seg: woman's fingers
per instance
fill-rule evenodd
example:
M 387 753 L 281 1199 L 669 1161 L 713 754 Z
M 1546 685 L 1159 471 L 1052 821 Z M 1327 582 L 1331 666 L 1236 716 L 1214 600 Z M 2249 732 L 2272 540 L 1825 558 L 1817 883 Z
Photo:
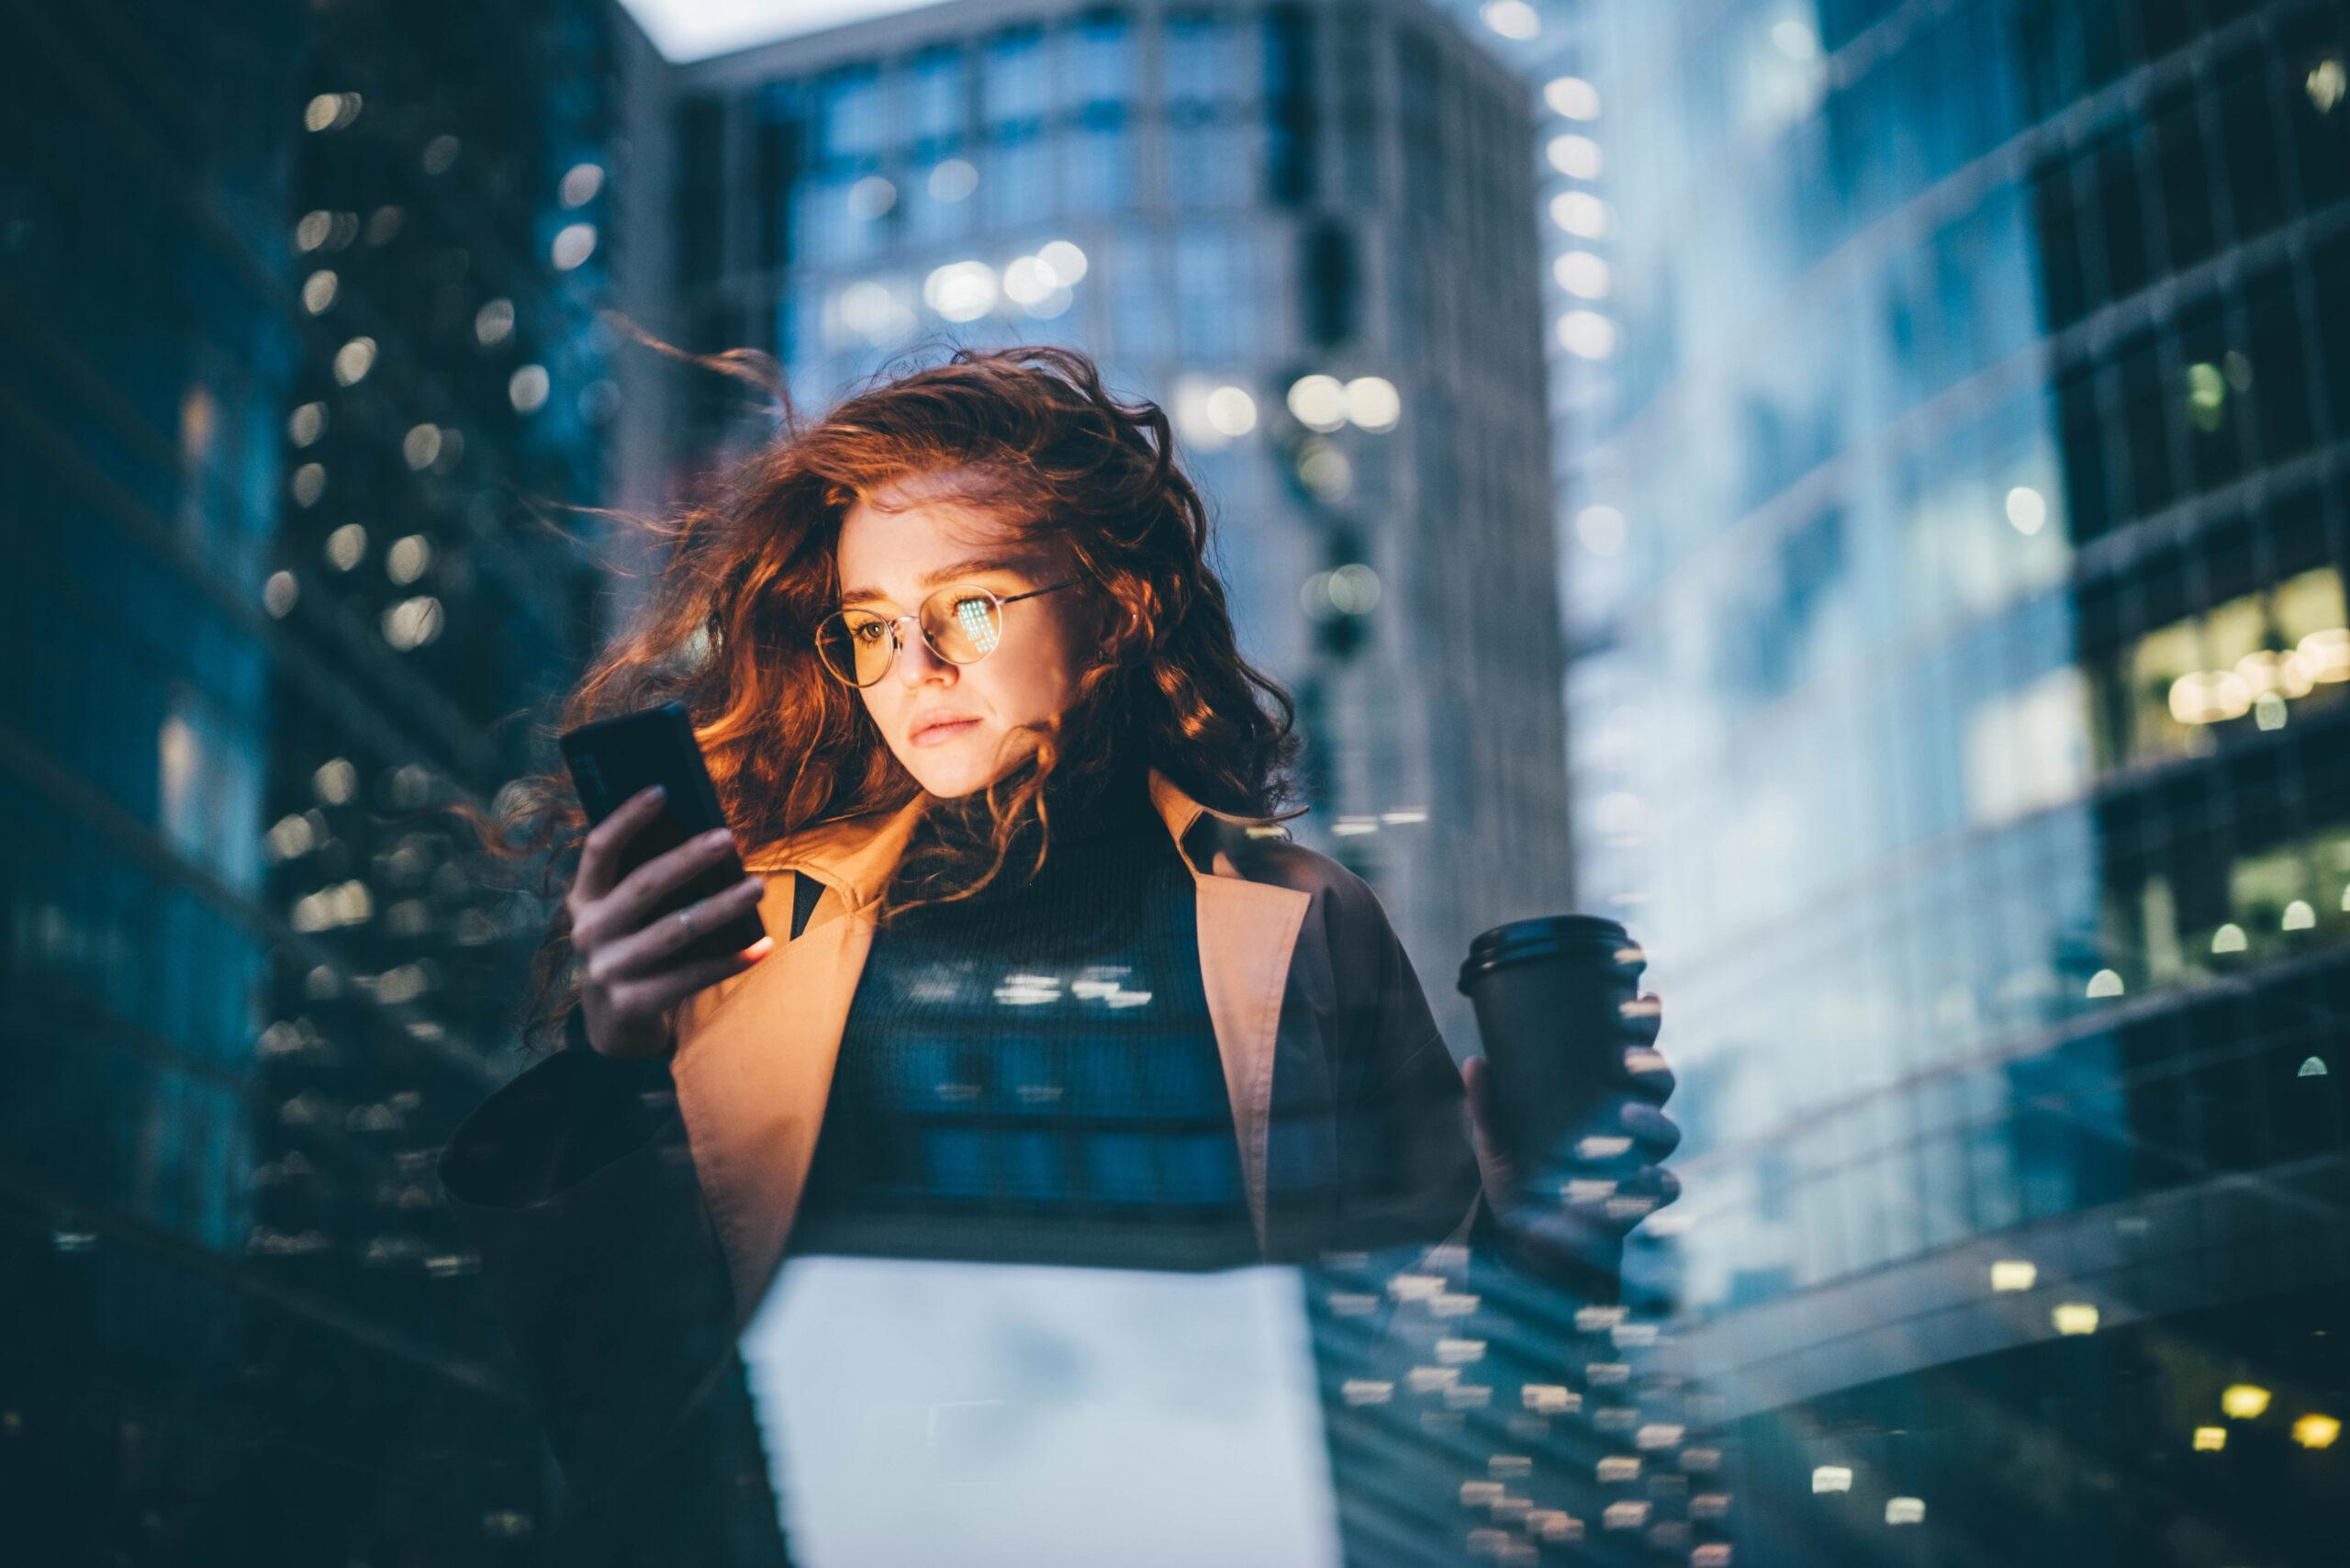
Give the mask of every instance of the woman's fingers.
M 1661 1029 L 1662 1000 L 1651 993 L 1641 995 L 1622 1007 L 1625 1045 L 1623 1054 L 1625 1073 L 1637 1093 L 1660 1105 L 1673 1093 L 1677 1081 L 1665 1058 L 1654 1044 Z
M 1633 1047 L 1624 1052 L 1625 1077 L 1632 1092 L 1653 1104 L 1662 1104 L 1671 1097 L 1677 1086 L 1677 1077 L 1660 1052 L 1650 1047 Z
M 1612 1175 L 1586 1177 L 1561 1184 L 1558 1192 L 1561 1210 L 1587 1220 L 1606 1220 L 1627 1230 L 1657 1210 L 1677 1200 L 1683 1192 L 1680 1177 L 1662 1165 L 1643 1165 L 1629 1171 Z
M 606 984 L 638 976 L 671 963 L 678 950 L 757 905 L 764 892 L 764 879 L 753 875 L 667 915 L 632 933 L 600 945 L 590 955 L 585 967 L 588 980 Z M 678 913 L 689 917 L 681 923 Z
M 1662 1002 L 1655 993 L 1643 993 L 1618 1005 L 1618 1014 L 1626 1032 L 1653 1038 L 1661 1025 Z
M 647 861 L 625 877 L 609 894 L 590 906 L 587 917 L 592 924 L 589 944 L 612 942 L 649 924 L 654 912 L 676 889 L 695 875 L 722 862 L 733 852 L 731 830 L 723 827 L 708 831 Z
M 664 970 L 644 979 L 624 983 L 615 991 L 615 1003 L 632 1013 L 657 1014 L 711 985 L 743 972 L 765 958 L 774 946 L 773 937 L 762 937 L 758 942 L 740 951 Z
M 610 893 L 616 879 L 621 850 L 636 832 L 655 818 L 665 800 L 665 790 L 655 784 L 635 793 L 588 834 L 571 891 L 575 928 L 584 907 Z
M 1683 1138 L 1682 1129 L 1674 1120 L 1651 1105 L 1636 1102 L 1622 1106 L 1619 1118 L 1628 1135 L 1634 1139 L 1642 1156 L 1649 1160 L 1660 1161 L 1670 1157 L 1679 1147 Z

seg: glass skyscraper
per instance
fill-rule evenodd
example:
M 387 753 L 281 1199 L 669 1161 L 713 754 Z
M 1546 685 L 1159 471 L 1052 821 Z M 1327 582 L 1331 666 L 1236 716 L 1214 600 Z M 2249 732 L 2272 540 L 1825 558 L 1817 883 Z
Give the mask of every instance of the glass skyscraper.
M 509 721 L 570 675 L 593 633 L 592 566 L 558 505 L 604 498 L 599 431 L 618 407 L 592 311 L 611 291 L 615 17 L 602 7 L 248 4 L 17 10 L 0 67 L 0 466 L 8 476 L 0 633 L 14 672 L 0 732 L 0 803 L 11 825 L 0 861 L 0 1291 L 9 1331 L 0 1349 L 0 1554 L 23 1562 L 510 1562 L 546 1513 L 539 1439 L 429 1169 L 444 1136 L 510 1063 L 520 975 L 542 925 L 533 899 L 502 899 L 468 840 L 423 808 L 490 797 L 528 761 L 531 735 Z
M 1564 907 L 1567 871 L 1550 828 L 1565 812 L 1554 554 L 1546 523 L 1543 375 L 1539 343 L 1523 330 L 1540 300 L 1532 183 L 1519 152 L 1533 132 L 1523 86 L 1416 0 L 1235 6 L 943 4 L 679 66 L 668 135 L 677 188 L 671 327 L 693 349 L 769 348 L 812 414 L 867 376 L 967 344 L 1069 342 L 1101 360 L 1112 390 L 1150 397 L 1170 411 L 1184 459 L 1208 492 L 1244 650 L 1300 696 L 1308 739 L 1312 813 L 1299 834 L 1371 877 L 1392 913 L 1457 1050 L 1474 1043 L 1450 978 L 1471 935 L 1503 919 Z M 765 432 L 729 422 L 738 389 L 705 375 L 680 389 L 677 450 L 688 455 Z
M 1573 858 L 1585 906 L 1627 917 L 1652 960 L 1681 1092 L 1688 1196 L 1651 1227 L 1672 1238 L 1681 1282 L 1668 1359 L 1722 1399 L 1739 1477 L 1740 1562 L 2316 1562 L 2350 1481 L 2333 1437 L 2348 1394 L 2342 1045 L 2350 999 L 2350 673 L 2342 575 L 2350 557 L 2350 7 L 2320 0 L 1847 0 L 1717 5 L 1591 2 L 1456 7 L 1539 93 L 1567 618 Z

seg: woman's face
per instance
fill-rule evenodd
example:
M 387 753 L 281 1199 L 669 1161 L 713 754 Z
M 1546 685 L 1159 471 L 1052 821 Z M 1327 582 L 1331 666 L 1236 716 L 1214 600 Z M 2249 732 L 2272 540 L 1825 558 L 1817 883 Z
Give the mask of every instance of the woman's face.
M 1005 605 L 1001 644 L 976 663 L 958 666 L 937 657 L 909 618 L 897 625 L 902 644 L 889 673 L 859 692 L 890 750 L 930 795 L 949 799 L 984 789 L 1035 749 L 1035 738 L 1017 729 L 1061 713 L 1074 694 L 1084 652 L 1091 644 L 1090 585 L 1082 583 Z M 914 615 L 925 599 L 944 586 L 978 586 L 1007 599 L 1078 575 L 1057 541 L 1022 542 L 1009 524 L 946 495 L 944 483 L 927 478 L 886 487 L 873 498 L 896 510 L 879 510 L 861 500 L 844 518 L 836 553 L 843 607 L 866 610 L 880 616 Z

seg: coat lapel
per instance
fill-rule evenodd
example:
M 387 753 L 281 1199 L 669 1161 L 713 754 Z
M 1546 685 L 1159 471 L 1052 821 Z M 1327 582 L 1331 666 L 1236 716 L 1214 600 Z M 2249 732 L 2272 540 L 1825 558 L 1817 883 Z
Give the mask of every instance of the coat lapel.
M 1201 973 L 1234 1117 L 1251 1215 L 1261 1249 L 1268 1238 L 1267 1176 L 1273 1077 L 1280 1019 L 1292 950 L 1311 895 L 1298 890 L 1194 870 Z
M 804 931 L 743 975 L 691 997 L 679 1012 L 673 1072 L 698 1174 L 730 1270 L 739 1328 L 753 1317 L 780 1262 L 804 1188 L 848 1014 L 875 934 L 869 908 L 886 886 L 928 798 L 919 795 L 900 809 L 817 828 L 744 856 L 745 868 L 770 875 L 760 913 L 769 932 L 789 932 L 795 877 L 811 875 L 832 890 Z M 1224 849 L 1228 835 L 1247 831 L 1247 820 L 1203 808 L 1154 767 L 1149 773 L 1150 798 L 1194 879 L 1202 978 L 1230 1101 L 1253 1220 L 1261 1248 L 1268 1235 L 1267 1173 L 1275 1057 L 1294 948 L 1312 897 L 1302 890 L 1244 879 Z
M 778 1262 L 803 1190 L 856 982 L 873 936 L 869 921 L 844 916 L 811 925 L 799 939 L 784 943 L 745 976 L 739 991 L 720 1000 L 698 1027 L 681 1021 L 673 1076 L 699 1178 L 727 1261 L 740 1328 L 753 1316 Z M 770 914 L 769 928 L 789 931 L 789 894 L 786 891 L 780 924 Z M 778 876 L 773 884 L 789 890 L 792 879 Z

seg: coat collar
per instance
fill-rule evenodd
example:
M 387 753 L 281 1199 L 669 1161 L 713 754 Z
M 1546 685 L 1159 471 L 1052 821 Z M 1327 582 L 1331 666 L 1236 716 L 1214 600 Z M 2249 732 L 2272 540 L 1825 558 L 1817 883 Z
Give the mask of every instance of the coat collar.
M 803 933 L 742 974 L 683 1002 L 672 1073 L 712 1221 L 728 1261 L 741 1327 L 759 1304 L 781 1260 L 804 1184 L 852 1002 L 876 928 L 867 909 L 883 891 L 929 799 L 921 794 L 903 806 L 819 826 L 746 854 L 746 868 L 806 875 L 830 889 L 840 909 L 812 916 Z M 1149 796 L 1195 881 L 1201 977 L 1225 1076 L 1255 1230 L 1269 1253 L 1281 1245 L 1292 1225 L 1270 1201 L 1273 1078 L 1286 1014 L 1304 1027 L 1312 1007 L 1301 998 L 1292 1009 L 1292 960 L 1311 900 L 1304 890 L 1248 878 L 1245 841 L 1284 830 L 1203 807 L 1156 768 L 1150 769 Z M 777 877 L 759 907 L 769 931 L 789 928 L 793 888 Z M 1313 1047 L 1302 1035 L 1289 1049 L 1302 1058 Z

